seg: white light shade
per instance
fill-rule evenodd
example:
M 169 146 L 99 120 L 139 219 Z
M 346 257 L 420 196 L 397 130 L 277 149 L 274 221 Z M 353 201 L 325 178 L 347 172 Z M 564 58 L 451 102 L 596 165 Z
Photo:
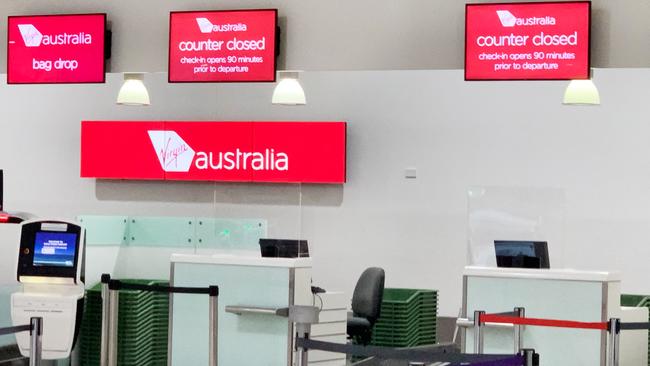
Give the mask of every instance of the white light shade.
M 124 73 L 124 82 L 118 94 L 117 100 L 117 104 L 135 106 L 146 106 L 150 105 L 150 98 L 146 87 L 144 84 L 144 73 Z
M 306 99 L 304 91 L 298 80 L 299 75 L 299 71 L 280 71 L 278 74 L 278 82 L 274 90 L 272 98 L 272 104 L 289 105 L 306 105 Z
M 600 105 L 600 100 L 599 91 L 591 79 L 587 79 L 583 80 L 571 80 L 564 93 L 563 104 L 568 105 Z

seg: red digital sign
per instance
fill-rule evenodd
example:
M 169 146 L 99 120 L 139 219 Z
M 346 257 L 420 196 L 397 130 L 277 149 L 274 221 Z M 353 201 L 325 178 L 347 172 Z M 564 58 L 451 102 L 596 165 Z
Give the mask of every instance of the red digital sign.
M 346 122 L 200 122 L 154 121 L 83 121 L 81 127 L 81 177 L 107 179 L 162 180 L 250 182 L 343 184 L 346 178 Z
M 76 15 L 9 16 L 8 20 L 7 81 L 10 84 L 55 83 L 105 83 L 105 48 L 106 14 L 80 14 Z
M 174 12 L 170 13 L 169 58 L 169 82 L 275 82 L 276 64 L 277 9 L 261 10 Z
M 552 80 L 585 79 L 589 78 L 590 61 L 590 25 L 591 3 L 587 1 L 574 2 L 507 3 L 497 4 L 466 4 L 465 73 L 465 80 Z

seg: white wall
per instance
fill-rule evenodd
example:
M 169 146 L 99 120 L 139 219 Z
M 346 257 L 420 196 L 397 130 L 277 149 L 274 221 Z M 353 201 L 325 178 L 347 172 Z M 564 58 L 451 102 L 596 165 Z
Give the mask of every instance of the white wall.
M 646 100 L 650 69 L 607 69 L 594 72 L 603 102 L 601 107 L 567 107 L 560 104 L 565 82 L 464 82 L 462 71 L 307 72 L 302 76 L 309 103 L 304 107 L 280 107 L 269 104 L 273 84 L 167 85 L 165 73 L 146 76 L 154 105 L 146 109 L 114 106 L 120 75 L 109 75 L 107 85 L 27 86 L 0 87 L 0 168 L 6 169 L 6 208 L 28 211 L 41 215 L 72 216 L 83 214 L 256 217 L 268 218 L 271 235 L 300 235 L 310 241 L 315 264 L 315 282 L 322 287 L 351 291 L 358 275 L 366 266 L 379 265 L 387 270 L 387 286 L 435 288 L 441 290 L 441 314 L 455 315 L 460 304 L 462 268 L 466 261 L 467 216 L 466 188 L 477 185 L 554 187 L 566 190 L 566 264 L 578 268 L 624 270 L 623 291 L 650 293 L 647 277 L 647 259 L 650 253 L 650 107 Z M 343 186 L 295 186 L 195 183 L 97 181 L 79 178 L 79 121 L 83 119 L 157 119 L 201 120 L 344 120 L 349 122 L 348 183 Z M 404 167 L 418 167 L 418 179 L 403 179 Z M 303 208 L 298 207 L 301 192 Z
M 6 39 L 5 15 L 95 12 L 107 12 L 113 33 L 113 56 L 110 70 L 114 72 L 135 71 L 167 71 L 168 25 L 169 10 L 181 10 L 252 8 L 278 8 L 283 32 L 282 56 L 279 63 L 280 69 L 298 69 L 314 71 L 332 70 L 451 69 L 463 68 L 464 51 L 464 1 L 450 0 L 257 0 L 182 0 L 2 0 L 0 6 L 0 39 Z M 647 67 L 650 63 L 650 48 L 647 41 L 650 37 L 650 28 L 647 21 L 650 17 L 650 2 L 643 0 L 593 0 L 593 18 L 592 62 L 595 67 Z M 6 71 L 6 46 L 0 48 L 0 71 Z M 504 2 L 502 0 L 466 2 Z

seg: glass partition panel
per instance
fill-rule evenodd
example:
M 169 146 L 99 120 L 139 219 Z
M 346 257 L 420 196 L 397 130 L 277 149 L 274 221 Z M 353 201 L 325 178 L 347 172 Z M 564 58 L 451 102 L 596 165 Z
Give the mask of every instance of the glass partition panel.
M 551 268 L 564 268 L 565 195 L 563 190 L 552 188 L 522 187 L 473 187 L 468 190 L 468 265 L 497 267 L 495 247 L 495 241 L 539 241 L 548 243 L 548 251 Z
M 280 239 L 302 239 L 302 184 L 256 184 L 244 183 L 222 184 L 215 184 L 214 199 L 214 210 L 216 242 L 210 243 L 199 243 L 198 247 L 199 251 L 213 249 L 226 250 L 232 253 L 244 255 L 260 256 L 259 239 L 265 238 Z
M 194 216 L 183 216 L 171 215 L 173 210 L 156 210 L 156 216 L 134 215 L 130 212 L 125 212 L 121 215 L 83 215 L 76 217 L 86 229 L 87 255 L 87 286 L 91 287 L 98 282 L 102 273 L 109 273 L 116 277 L 139 279 L 169 279 L 169 258 L 174 253 L 197 254 L 225 254 L 251 256 L 260 256 L 259 240 L 263 238 L 284 239 L 302 239 L 301 221 L 302 211 L 301 205 L 302 187 L 298 184 L 212 183 L 210 215 Z M 206 193 L 204 183 L 198 183 L 200 192 Z M 158 184 L 175 184 L 168 182 Z

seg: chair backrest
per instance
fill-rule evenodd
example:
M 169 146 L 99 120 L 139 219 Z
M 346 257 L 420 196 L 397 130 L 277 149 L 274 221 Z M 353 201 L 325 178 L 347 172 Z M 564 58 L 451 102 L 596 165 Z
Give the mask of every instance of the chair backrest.
M 373 324 L 379 318 L 384 289 L 385 273 L 382 268 L 371 267 L 365 270 L 361 275 L 356 285 L 352 299 L 352 310 L 356 316 L 366 318 Z

